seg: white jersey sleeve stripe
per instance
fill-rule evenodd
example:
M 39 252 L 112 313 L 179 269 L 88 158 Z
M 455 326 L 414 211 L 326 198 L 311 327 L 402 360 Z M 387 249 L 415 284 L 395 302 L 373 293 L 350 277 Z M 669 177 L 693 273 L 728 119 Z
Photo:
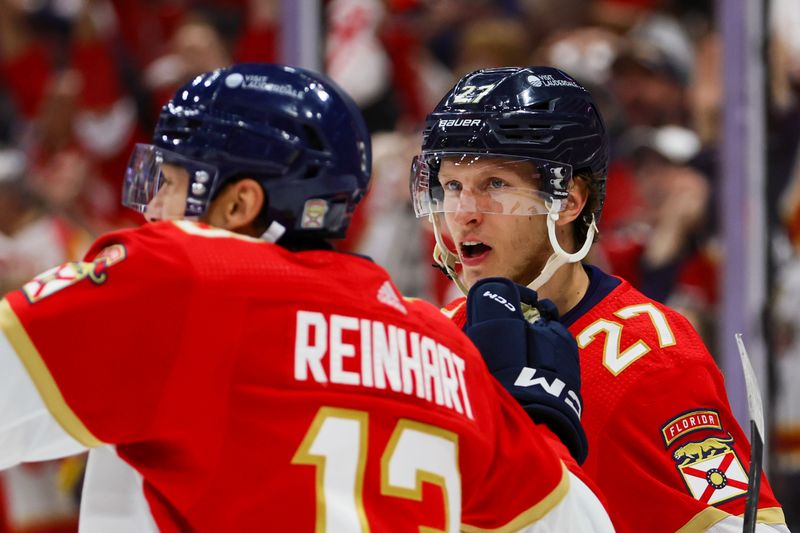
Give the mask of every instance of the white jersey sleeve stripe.
M 62 395 L 53 377 L 7 300 L 3 299 L 0 303 L 0 328 L 6 340 L 5 346 L 7 351 L 19 358 L 23 364 L 45 404 L 52 415 L 64 429 L 78 441 L 88 447 L 98 446 L 104 444 L 92 434 L 67 404 Z
M 144 493 L 142 476 L 130 465 L 118 456 L 113 446 L 102 446 L 89 450 L 80 514 L 79 533 L 159 533 Z
M 564 499 L 553 509 L 535 523 L 520 531 L 520 533 L 547 533 L 557 531 L 561 533 L 614 533 L 614 527 L 605 509 L 593 492 L 577 477 L 569 472 L 570 488 Z
M 32 380 L 3 331 L 0 331 L 0 469 L 4 469 L 19 463 L 46 460 L 72 455 L 85 451 L 85 447 L 69 435 L 57 422 L 45 405 Z
M 675 533 L 741 533 L 743 526 L 743 517 L 731 515 L 715 507 L 707 507 L 697 514 L 680 529 Z M 758 510 L 756 529 L 756 533 L 790 533 L 785 524 L 785 518 L 781 508 L 762 508 Z
M 602 504 L 591 490 L 577 477 L 571 474 L 562 463 L 563 473 L 561 481 L 549 495 L 533 507 L 529 509 L 504 526 L 494 529 L 484 529 L 462 524 L 461 530 L 467 533 L 509 533 L 513 532 L 528 533 L 543 533 L 555 531 L 562 533 L 613 533 L 614 528 Z

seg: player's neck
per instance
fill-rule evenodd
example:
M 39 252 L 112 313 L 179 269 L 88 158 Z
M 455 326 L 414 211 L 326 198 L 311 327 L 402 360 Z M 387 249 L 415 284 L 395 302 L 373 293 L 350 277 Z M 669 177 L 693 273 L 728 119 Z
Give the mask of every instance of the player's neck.
M 554 302 L 561 316 L 577 305 L 586 293 L 589 285 L 589 277 L 580 262 L 565 264 L 555 272 L 550 280 L 539 289 L 538 294 L 541 299 L 549 299 Z

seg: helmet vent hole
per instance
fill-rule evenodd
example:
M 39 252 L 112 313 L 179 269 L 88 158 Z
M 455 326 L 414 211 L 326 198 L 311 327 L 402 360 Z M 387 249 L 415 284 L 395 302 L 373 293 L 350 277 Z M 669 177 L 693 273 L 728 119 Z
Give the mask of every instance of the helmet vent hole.
M 526 106 L 526 110 L 532 111 L 533 110 L 551 110 L 551 103 L 555 101 L 551 100 L 546 100 L 544 101 L 539 101 Z
M 302 128 L 307 140 L 308 144 L 307 146 L 313 150 L 322 151 L 324 150 L 324 145 L 321 138 L 315 128 L 314 128 L 309 125 L 304 124 Z
M 319 175 L 320 167 L 317 165 L 309 165 L 306 170 L 303 176 L 303 179 L 312 179 L 318 176 Z
M 516 130 L 520 129 L 531 130 L 546 130 L 550 129 L 551 125 L 540 125 L 528 123 L 517 123 L 507 122 L 505 123 L 499 124 L 499 129 L 504 130 Z

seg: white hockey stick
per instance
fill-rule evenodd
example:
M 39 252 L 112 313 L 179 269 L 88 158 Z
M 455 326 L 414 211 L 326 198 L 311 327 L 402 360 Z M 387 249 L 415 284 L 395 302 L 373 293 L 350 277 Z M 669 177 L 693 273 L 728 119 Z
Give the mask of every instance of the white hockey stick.
M 745 509 L 743 520 L 744 522 L 743 533 L 749 533 L 755 532 L 763 457 L 764 418 L 762 401 L 757 379 L 742 339 L 742 334 L 738 333 L 735 336 L 744 374 L 750 420 L 751 442 L 750 466 Z

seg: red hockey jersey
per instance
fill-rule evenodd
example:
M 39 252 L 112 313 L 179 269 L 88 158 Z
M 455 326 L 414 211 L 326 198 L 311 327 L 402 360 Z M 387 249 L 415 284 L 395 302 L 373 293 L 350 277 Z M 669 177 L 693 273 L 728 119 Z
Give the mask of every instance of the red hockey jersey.
M 279 246 L 190 222 L 164 222 L 108 235 L 95 243 L 84 262 L 64 264 L 40 275 L 0 303 L 0 324 L 7 339 L 24 363 L 52 414 L 70 434 L 88 446 L 110 443 L 144 477 L 143 492 L 160 531 L 385 531 L 518 529 L 546 515 L 570 490 L 564 467 L 510 397 L 490 377 L 477 351 L 453 324 L 427 303 L 401 298 L 384 270 L 365 258 L 328 251 L 289 252 Z
M 702 531 L 729 515 L 743 514 L 749 467 L 750 443 L 731 413 L 721 373 L 693 327 L 680 314 L 644 296 L 625 281 L 587 265 L 591 280 L 586 296 L 561 319 L 575 337 L 580 348 L 583 406 L 582 421 L 589 441 L 589 455 L 582 468 L 605 496 L 612 521 L 619 532 L 653 532 Z M 762 476 L 758 518 L 761 523 L 785 524 L 783 512 L 766 480 Z M 462 328 L 467 320 L 463 297 L 442 310 Z

